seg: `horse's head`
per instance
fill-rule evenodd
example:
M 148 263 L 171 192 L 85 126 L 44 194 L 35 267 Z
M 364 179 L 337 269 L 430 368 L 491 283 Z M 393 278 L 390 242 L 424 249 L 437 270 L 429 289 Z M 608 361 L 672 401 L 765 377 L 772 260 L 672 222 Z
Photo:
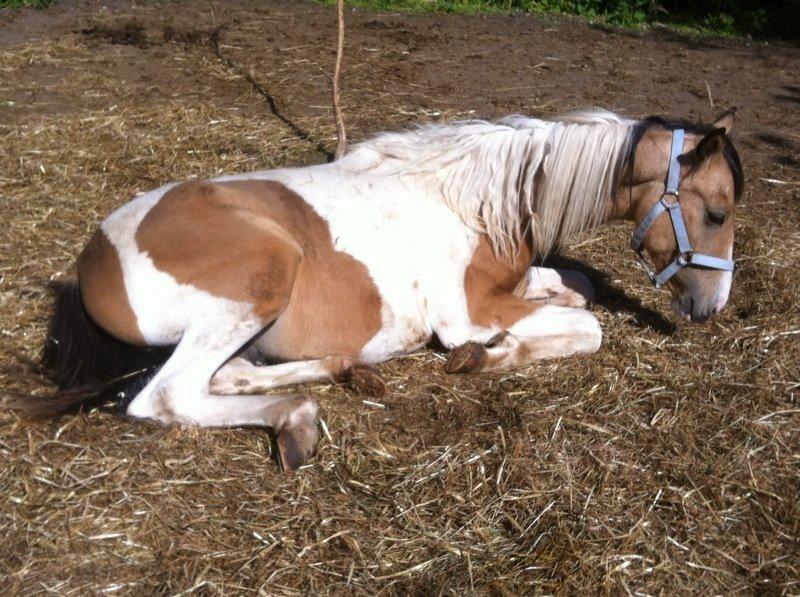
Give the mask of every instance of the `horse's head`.
M 625 203 L 627 216 L 638 224 L 631 244 L 638 253 L 646 252 L 655 267 L 655 271 L 649 272 L 656 286 L 670 288 L 676 311 L 687 320 L 702 322 L 721 310 L 727 302 L 732 282 L 734 227 L 734 201 L 741 192 L 743 184 L 742 169 L 736 152 L 727 136 L 733 125 L 735 111 L 731 110 L 720 117 L 711 125 L 692 125 L 653 118 L 644 121 L 632 148 L 630 166 L 622 182 L 619 198 Z

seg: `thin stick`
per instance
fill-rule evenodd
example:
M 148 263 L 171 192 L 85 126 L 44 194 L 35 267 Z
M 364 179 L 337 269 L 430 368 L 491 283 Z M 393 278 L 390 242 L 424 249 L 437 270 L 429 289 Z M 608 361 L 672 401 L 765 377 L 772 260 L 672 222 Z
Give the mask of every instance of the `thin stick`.
M 710 107 L 713 111 L 714 107 L 714 102 L 713 100 L 711 91 L 710 86 L 707 80 L 706 79 L 705 84 L 705 85 L 707 89 L 707 93 L 710 105 Z
M 340 102 L 339 79 L 342 64 L 344 37 L 344 0 L 338 0 L 337 4 L 338 32 L 338 38 L 336 59 L 334 72 L 332 82 L 332 100 L 338 140 L 335 154 L 335 158 L 339 159 L 345 154 L 347 146 L 347 137 Z

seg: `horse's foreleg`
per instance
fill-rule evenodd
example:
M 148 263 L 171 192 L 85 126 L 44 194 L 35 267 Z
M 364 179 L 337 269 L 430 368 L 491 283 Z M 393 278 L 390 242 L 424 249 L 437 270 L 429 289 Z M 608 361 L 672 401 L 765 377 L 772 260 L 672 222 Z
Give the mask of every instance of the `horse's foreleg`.
M 445 365 L 446 372 L 457 373 L 495 370 L 527 365 L 537 360 L 595 352 L 600 346 L 602 334 L 598 321 L 590 312 L 580 309 L 550 305 L 540 306 L 533 304 L 529 314 L 519 319 L 506 330 L 499 333 L 486 343 L 468 342 L 452 350 Z M 525 300 L 514 297 L 505 297 L 487 308 L 500 310 L 508 308 L 508 302 Z
M 594 299 L 595 293 L 593 286 L 585 275 L 577 271 L 536 267 L 531 267 L 528 273 L 527 284 L 523 291 L 523 298 L 548 304 L 567 307 L 582 307 Z
M 375 396 L 384 395 L 386 387 L 376 368 L 347 357 L 328 357 L 323 359 L 296 361 L 267 366 L 257 366 L 240 356 L 223 365 L 216 373 L 211 381 L 210 387 L 213 394 L 228 395 L 259 394 L 277 387 L 293 384 L 322 381 L 346 383 L 358 391 Z

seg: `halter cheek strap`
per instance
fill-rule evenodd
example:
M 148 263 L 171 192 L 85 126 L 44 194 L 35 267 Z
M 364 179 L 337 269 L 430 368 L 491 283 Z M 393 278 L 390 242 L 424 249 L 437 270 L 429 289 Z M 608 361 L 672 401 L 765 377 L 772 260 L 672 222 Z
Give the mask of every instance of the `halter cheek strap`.
M 683 149 L 685 133 L 683 129 L 673 130 L 669 168 L 665 192 L 638 225 L 632 236 L 631 246 L 638 256 L 651 281 L 656 288 L 660 288 L 679 271 L 685 267 L 693 267 L 726 271 L 733 271 L 735 261 L 694 252 L 690 243 L 680 205 L 678 201 L 680 178 L 680 164 L 678 159 Z M 658 217 L 665 212 L 669 214 L 676 240 L 678 251 L 677 257 L 662 270 L 656 273 L 645 262 L 642 254 L 645 235 Z

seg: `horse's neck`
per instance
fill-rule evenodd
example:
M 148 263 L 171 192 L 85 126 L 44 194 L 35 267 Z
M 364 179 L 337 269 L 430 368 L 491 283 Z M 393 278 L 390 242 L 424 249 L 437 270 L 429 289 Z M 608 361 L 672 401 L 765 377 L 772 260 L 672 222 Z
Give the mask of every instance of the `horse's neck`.
M 613 206 L 616 183 L 626 155 L 630 125 L 612 122 L 607 124 L 558 124 L 551 133 L 548 141 L 549 149 L 542 161 L 542 170 L 537 173 L 534 195 L 534 246 L 537 254 L 544 255 L 552 248 L 569 240 L 571 236 L 593 228 L 607 221 L 614 212 Z
M 623 182 L 617 188 L 612 198 L 609 199 L 605 208 L 603 223 L 622 220 L 635 221 L 635 212 L 637 207 L 638 199 L 631 185 Z

